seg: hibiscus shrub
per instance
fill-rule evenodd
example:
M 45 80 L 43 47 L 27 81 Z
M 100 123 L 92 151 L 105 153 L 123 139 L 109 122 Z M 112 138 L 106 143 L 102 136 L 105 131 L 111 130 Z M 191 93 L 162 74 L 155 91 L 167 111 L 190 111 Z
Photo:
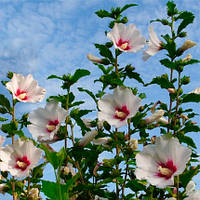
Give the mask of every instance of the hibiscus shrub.
M 149 30 L 149 38 L 147 42 L 134 24 L 125 25 L 129 21 L 122 13 L 127 9 L 137 4 L 128 4 L 121 8 L 114 8 L 110 11 L 100 10 L 95 13 L 101 18 L 110 18 L 109 29 L 106 34 L 110 41 L 104 44 L 95 44 L 101 58 L 88 54 L 88 58 L 103 74 L 93 82 L 100 82 L 102 87 L 96 92 L 78 86 L 79 93 L 85 93 L 92 98 L 96 106 L 94 110 L 84 108 L 85 101 L 77 98 L 73 92 L 79 79 L 91 75 L 87 69 L 77 69 L 74 73 L 61 76 L 51 75 L 47 79 L 56 79 L 61 82 L 64 95 L 49 96 L 45 107 L 40 107 L 29 113 L 24 113 L 21 117 L 18 111 L 18 104 L 27 103 L 41 102 L 45 94 L 45 89 L 41 88 L 30 74 L 25 77 L 20 74 L 9 72 L 6 80 L 1 82 L 9 91 L 12 97 L 6 97 L 0 94 L 1 134 L 5 136 L 10 144 L 4 146 L 5 137 L 0 136 L 0 168 L 1 172 L 0 185 L 0 192 L 12 195 L 14 200 L 39 199 L 43 198 L 54 200 L 78 199 L 79 200 L 97 199 L 125 200 L 170 199 L 185 200 L 200 199 L 200 191 L 195 189 L 195 185 L 192 178 L 199 173 L 200 166 L 196 143 L 187 133 L 200 131 L 199 126 L 192 120 L 197 114 L 193 109 L 185 106 L 186 103 L 200 102 L 200 93 L 198 88 L 189 93 L 184 93 L 183 86 L 190 83 L 190 77 L 183 73 L 185 66 L 198 63 L 198 59 L 193 59 L 189 53 L 185 58 L 184 52 L 197 44 L 189 40 L 185 40 L 186 35 L 185 28 L 193 22 L 195 16 L 187 11 L 179 11 L 173 1 L 168 1 L 167 6 L 167 18 L 151 20 L 169 28 L 171 34 L 162 34 L 159 38 L 150 25 Z M 128 64 L 124 67 L 119 67 L 119 60 L 122 55 L 130 52 L 135 53 L 141 50 L 147 44 L 147 49 L 143 51 L 143 60 L 145 61 L 160 51 L 165 51 L 166 57 L 159 61 L 166 69 L 167 73 L 153 77 L 149 84 L 145 82 L 132 64 Z M 134 82 L 141 87 L 146 87 L 155 84 L 168 93 L 169 103 L 160 101 L 159 96 L 155 97 L 155 101 L 144 105 L 141 100 L 147 97 L 137 86 L 127 85 Z M 49 180 L 44 180 L 43 173 L 47 164 L 51 164 L 54 171 L 55 181 Z M 51 144 L 57 142 L 62 145 L 58 153 L 53 149 Z M 183 43 L 180 47 L 176 41 L 181 39 Z M 26 133 L 27 129 L 33 137 L 28 137 Z M 95 118 L 87 119 L 89 114 Z M 155 130 L 160 131 L 155 137 Z

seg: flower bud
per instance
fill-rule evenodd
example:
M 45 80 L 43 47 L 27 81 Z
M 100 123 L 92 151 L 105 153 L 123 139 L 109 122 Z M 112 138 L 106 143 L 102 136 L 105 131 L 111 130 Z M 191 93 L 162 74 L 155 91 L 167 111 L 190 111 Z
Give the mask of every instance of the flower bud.
M 200 88 L 197 88 L 192 91 L 189 93 L 200 94 Z
M 160 122 L 164 124 L 168 124 L 169 123 L 167 119 L 163 117 L 160 118 L 156 121 L 159 122 Z
M 194 181 L 189 181 L 189 183 L 187 184 L 185 193 L 188 195 L 195 190 L 195 185 Z
M 94 176 L 97 177 L 97 171 L 100 166 L 101 164 L 102 166 L 102 162 L 98 163 L 97 163 L 93 171 Z
M 80 146 L 84 146 L 91 142 L 95 137 L 98 133 L 98 131 L 94 130 L 87 132 L 84 136 L 84 137 L 80 139 L 78 143 L 79 143 Z
M 112 140 L 111 138 L 103 137 L 101 138 L 95 139 L 94 138 L 92 142 L 96 145 L 101 145 L 106 146 L 107 143 Z
M 0 193 L 3 194 L 5 193 L 6 186 L 4 184 L 0 184 Z
M 132 151 L 133 149 L 133 151 L 137 150 L 138 146 L 138 140 L 136 139 L 132 139 L 129 141 L 129 145 Z
M 175 89 L 173 88 L 168 88 L 168 92 L 171 94 L 174 94 L 175 93 Z
M 70 172 L 72 175 L 73 176 L 76 174 L 74 168 L 73 170 L 73 165 L 70 163 L 68 163 L 67 166 L 66 165 L 63 169 L 63 173 L 64 175 L 68 175 Z
M 2 146 L 5 141 L 5 137 L 1 136 L 0 137 L 0 148 Z
M 88 54 L 87 57 L 90 61 L 97 63 L 100 63 L 101 64 L 103 60 L 104 59 L 102 59 L 91 54 Z
M 192 55 L 191 54 L 187 54 L 187 56 L 181 60 L 184 62 L 186 62 L 192 59 Z
M 164 115 L 164 110 L 161 109 L 155 112 L 149 117 L 145 119 L 145 122 L 148 124 L 158 120 L 160 118 Z
M 93 121 L 89 119 L 82 119 L 83 122 L 87 128 L 89 128 L 93 127 L 91 122 Z
M 183 52 L 190 48 L 191 48 L 196 45 L 198 44 L 190 40 L 186 40 L 182 46 L 178 49 L 179 51 Z

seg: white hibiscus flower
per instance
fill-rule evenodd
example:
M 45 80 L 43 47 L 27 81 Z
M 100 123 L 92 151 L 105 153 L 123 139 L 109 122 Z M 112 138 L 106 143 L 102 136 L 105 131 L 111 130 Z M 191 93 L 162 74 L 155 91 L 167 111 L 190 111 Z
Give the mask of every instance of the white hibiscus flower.
M 44 97 L 46 90 L 38 86 L 38 84 L 36 80 L 34 80 L 32 75 L 30 73 L 28 76 L 24 77 L 23 75 L 14 73 L 12 78 L 11 81 L 6 84 L 6 88 L 12 92 L 13 98 L 19 100 L 17 101 L 26 102 L 32 102 L 30 103 L 38 102 L 42 101 Z
M 113 28 L 107 35 L 107 36 L 114 44 L 115 48 L 116 48 L 122 51 L 129 52 L 136 52 L 143 48 L 146 42 L 145 38 L 141 35 L 140 31 L 135 28 L 137 27 L 133 24 L 130 24 L 127 28 L 124 24 L 120 23 L 115 23 L 114 27 Z
M 148 31 L 149 29 L 149 41 L 147 42 L 148 48 L 144 51 L 143 52 L 143 60 L 146 61 L 149 57 L 154 55 L 159 51 L 162 49 L 161 43 L 162 43 L 158 38 L 155 32 L 154 31 L 152 26 L 149 26 Z
M 40 159 L 43 151 L 35 147 L 32 141 L 28 140 L 25 141 L 25 140 L 17 139 L 14 144 L 10 144 L 0 149 L 0 160 L 1 158 L 0 166 L 0 170 L 2 171 L 6 171 L 10 172 L 11 175 L 14 176 L 21 178 L 25 176 L 28 176 L 31 169 L 32 169 L 36 166 Z
M 104 95 L 103 99 L 99 100 L 98 102 L 98 106 L 100 111 L 98 113 L 98 119 L 101 120 L 106 121 L 111 125 L 116 126 L 114 127 L 118 128 L 127 124 L 127 119 L 132 117 L 136 114 L 138 110 L 140 105 L 141 99 L 133 94 L 131 90 L 127 88 L 123 88 L 118 86 L 118 87 L 114 89 L 114 91 L 113 95 L 109 94 Z
M 59 128 L 61 124 L 61 122 L 65 121 L 67 114 L 66 110 L 58 106 L 59 105 L 55 102 L 51 101 L 46 104 L 45 108 L 39 108 L 35 110 L 29 114 L 29 118 L 31 123 L 32 124 L 27 127 L 31 134 L 32 134 L 33 138 L 37 138 L 41 141 L 49 140 L 53 140 L 55 135 Z
M 159 188 L 164 188 L 174 184 L 174 176 L 181 174 L 184 170 L 188 161 L 189 161 L 192 151 L 188 148 L 180 144 L 177 138 L 170 137 L 166 135 L 165 136 L 161 136 L 157 138 L 155 144 L 148 145 L 144 147 L 143 151 L 142 151 L 136 155 L 136 162 L 137 168 L 135 172 L 137 178 L 141 180 L 146 179 L 149 183 L 158 187 Z

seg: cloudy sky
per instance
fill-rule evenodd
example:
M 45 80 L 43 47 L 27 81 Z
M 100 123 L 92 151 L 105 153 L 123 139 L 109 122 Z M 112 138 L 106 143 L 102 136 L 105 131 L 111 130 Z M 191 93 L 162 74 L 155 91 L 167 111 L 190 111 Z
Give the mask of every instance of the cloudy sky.
M 45 79 L 52 74 L 61 75 L 73 72 L 78 68 L 84 68 L 91 71 L 91 77 L 82 79 L 78 86 L 93 90 L 98 90 L 99 84 L 94 85 L 92 80 L 99 77 L 100 73 L 93 64 L 88 61 L 86 56 L 89 52 L 97 56 L 99 55 L 93 44 L 96 43 L 102 43 L 108 41 L 104 33 L 105 30 L 108 30 L 107 25 L 109 20 L 99 18 L 93 13 L 100 9 L 106 9 L 110 10 L 111 7 L 122 6 L 126 3 L 136 3 L 140 6 L 129 8 L 126 12 L 130 23 L 134 23 L 144 36 L 148 37 L 147 29 L 149 25 L 149 21 L 153 19 L 165 17 L 166 10 L 165 5 L 167 1 L 153 0 L 56 0 L 0 0 L 0 79 L 5 81 L 7 72 L 10 71 L 27 75 L 31 73 L 41 86 L 47 90 L 46 97 L 63 92 L 59 89 L 60 83 L 56 81 Z M 155 75 L 159 75 L 168 71 L 159 64 L 159 59 L 165 55 L 161 52 L 157 55 L 151 58 L 146 62 L 142 62 L 142 51 L 135 54 L 126 54 L 118 61 L 123 65 L 131 63 L 136 67 L 136 69 L 147 82 L 151 80 Z M 187 38 L 199 43 L 200 28 L 199 24 L 200 18 L 200 1 L 196 0 L 174 0 L 180 10 L 187 10 L 193 12 L 196 17 L 193 25 L 187 28 L 188 34 Z M 200 85 L 199 80 L 200 74 L 199 65 L 192 65 L 187 68 L 186 73 L 191 76 L 191 85 L 184 88 L 187 93 Z M 161 100 L 166 100 L 166 92 L 159 92 L 160 96 L 158 96 L 158 87 L 150 87 L 145 90 L 148 98 L 146 102 Z M 27 112 L 37 107 L 45 104 L 45 101 L 38 104 L 23 104 L 18 107 L 18 111 L 22 113 Z M 156 22 L 153 26 L 158 35 L 165 34 L 168 30 Z M 199 58 L 200 47 L 197 44 L 190 52 L 194 58 Z M 94 105 L 89 98 L 85 105 L 94 110 Z M 76 95 L 80 98 L 87 98 L 87 96 L 79 93 L 75 88 L 73 88 Z M 3 86 L 0 86 L 0 90 L 2 94 L 9 95 Z M 138 87 L 142 93 L 142 87 L 133 82 L 133 87 Z M 195 105 L 198 113 L 200 112 L 199 106 Z M 199 141 L 200 137 L 196 137 Z

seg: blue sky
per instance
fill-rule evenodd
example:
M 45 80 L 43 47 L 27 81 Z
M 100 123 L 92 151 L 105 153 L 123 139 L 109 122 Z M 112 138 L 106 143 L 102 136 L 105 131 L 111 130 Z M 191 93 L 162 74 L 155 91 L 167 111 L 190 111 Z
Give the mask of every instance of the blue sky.
M 166 9 L 165 5 L 167 1 L 161 0 L 86 0 L 0 0 L 0 79 L 4 81 L 8 70 L 26 75 L 30 72 L 41 86 L 47 90 L 46 97 L 63 92 L 59 89 L 60 83 L 54 80 L 46 80 L 47 77 L 52 74 L 60 75 L 70 73 L 74 71 L 78 68 L 84 68 L 90 70 L 92 75 L 88 78 L 85 78 L 80 81 L 78 86 L 92 90 L 98 90 L 99 84 L 94 85 L 92 80 L 99 77 L 100 73 L 92 63 L 88 61 L 86 56 L 89 52 L 97 56 L 99 55 L 93 44 L 96 43 L 102 43 L 108 41 L 104 33 L 107 29 L 108 20 L 99 18 L 93 13 L 100 9 L 110 9 L 111 7 L 122 6 L 128 3 L 136 3 L 140 6 L 128 9 L 126 13 L 129 19 L 129 23 L 134 23 L 144 36 L 148 39 L 148 33 L 147 31 L 150 20 L 165 17 Z M 147 82 L 151 80 L 155 75 L 159 75 L 168 71 L 159 64 L 159 59 L 164 56 L 164 51 L 151 58 L 146 62 L 142 62 L 142 51 L 134 54 L 129 53 L 125 54 L 119 58 L 119 62 L 123 65 L 131 63 L 136 67 L 136 69 Z M 189 51 L 194 58 L 198 58 L 200 50 L 199 43 L 200 25 L 199 27 L 200 15 L 200 1 L 196 0 L 174 0 L 180 10 L 187 10 L 193 12 L 196 17 L 193 25 L 187 28 L 188 34 L 187 38 L 199 44 Z M 200 86 L 199 80 L 200 74 L 199 65 L 193 65 L 187 67 L 186 73 L 191 76 L 191 84 L 185 88 L 185 92 L 189 92 L 195 88 Z M 152 86 L 144 90 L 147 94 L 147 98 L 144 102 L 161 100 L 166 101 L 167 93 L 164 91 L 160 92 L 158 87 Z M 20 104 L 17 109 L 19 113 L 28 112 L 40 106 L 45 106 L 45 101 L 35 104 Z M 158 35 L 163 34 L 168 30 L 156 22 L 153 26 Z M 91 99 L 87 99 L 84 105 L 88 108 L 95 109 L 94 105 Z M 77 98 L 85 99 L 89 97 L 78 92 L 76 88 L 73 88 Z M 140 92 L 144 89 L 135 82 L 131 82 L 128 86 L 138 87 Z M 1 93 L 8 95 L 4 87 L 0 86 Z M 200 113 L 199 105 L 195 103 L 195 109 Z M 199 135 L 195 140 L 200 141 Z M 160 95 L 158 97 L 158 90 Z

